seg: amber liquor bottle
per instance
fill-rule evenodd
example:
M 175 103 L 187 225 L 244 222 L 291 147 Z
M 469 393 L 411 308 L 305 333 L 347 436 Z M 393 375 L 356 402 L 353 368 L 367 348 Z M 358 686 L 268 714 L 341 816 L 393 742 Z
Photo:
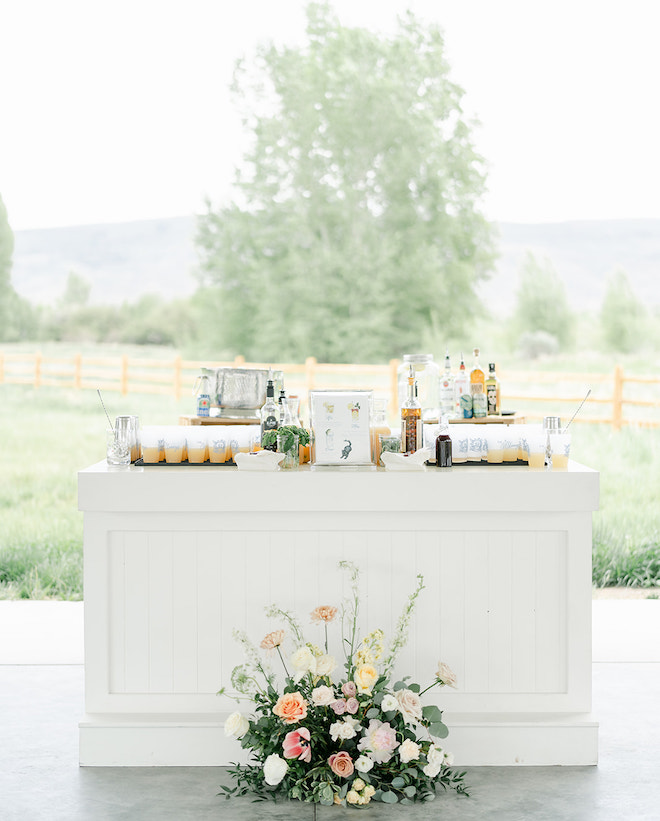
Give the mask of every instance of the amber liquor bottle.
M 473 366 L 470 375 L 470 391 L 472 396 L 473 414 L 474 418 L 482 418 L 487 416 L 487 401 L 485 383 L 485 375 L 479 364 L 479 348 L 473 349 Z
M 411 364 L 408 378 L 407 393 L 407 397 L 401 409 L 401 452 L 407 454 L 415 453 L 422 445 L 422 430 L 421 407 L 417 399 L 417 388 L 414 368 Z

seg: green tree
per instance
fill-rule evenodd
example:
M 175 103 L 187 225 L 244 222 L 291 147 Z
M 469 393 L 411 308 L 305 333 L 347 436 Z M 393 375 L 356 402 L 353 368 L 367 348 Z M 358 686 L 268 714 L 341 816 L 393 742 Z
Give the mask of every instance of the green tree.
M 574 317 L 570 309 L 564 285 L 549 259 L 538 261 L 531 251 L 527 251 L 519 272 L 519 285 L 516 297 L 516 304 L 511 324 L 514 344 L 521 348 L 521 352 L 534 356 L 540 353 L 549 353 L 570 348 L 574 340 Z
M 234 202 L 215 211 L 209 201 L 198 230 L 203 285 L 218 288 L 222 310 L 217 318 L 219 347 L 257 360 L 292 359 L 312 354 L 321 360 L 353 361 L 381 359 L 418 349 L 421 336 L 431 327 L 444 327 L 448 337 L 456 333 L 478 309 L 475 287 L 492 266 L 492 229 L 477 208 L 486 183 L 483 162 L 474 149 L 469 126 L 461 112 L 462 89 L 450 81 L 442 33 L 437 26 L 423 24 L 410 13 L 399 20 L 397 33 L 387 37 L 367 30 L 342 26 L 328 3 L 310 3 L 307 8 L 307 41 L 301 48 L 260 46 L 254 63 L 238 62 L 232 91 L 244 105 L 243 122 L 252 139 L 236 176 Z
M 70 271 L 68 275 L 64 293 L 61 299 L 61 304 L 63 308 L 69 310 L 84 307 L 88 304 L 91 291 L 91 283 L 86 279 L 74 271 Z
M 0 196 L 0 340 L 8 340 L 11 336 L 11 325 L 12 309 L 16 300 L 16 295 L 11 282 L 12 261 L 14 246 L 14 236 L 9 223 L 7 210 Z
M 602 337 L 605 347 L 609 350 L 624 353 L 630 353 L 640 348 L 645 339 L 647 313 L 643 305 L 635 295 L 627 275 L 623 270 L 618 270 L 609 277 L 599 317 Z

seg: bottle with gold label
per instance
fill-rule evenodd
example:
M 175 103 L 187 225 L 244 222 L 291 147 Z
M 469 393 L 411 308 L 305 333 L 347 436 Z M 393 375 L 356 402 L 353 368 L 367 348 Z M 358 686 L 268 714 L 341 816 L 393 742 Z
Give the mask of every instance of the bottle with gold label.
M 414 454 L 422 445 L 422 430 L 421 407 L 417 399 L 417 389 L 414 366 L 410 365 L 407 388 L 407 397 L 401 408 L 401 453 Z
M 495 363 L 489 363 L 489 373 L 485 383 L 487 400 L 487 415 L 500 415 L 500 385 L 496 375 L 495 367 Z
M 473 349 L 473 366 L 470 375 L 470 391 L 472 396 L 473 414 L 474 418 L 483 418 L 487 416 L 487 401 L 485 383 L 485 375 L 479 364 L 479 348 Z

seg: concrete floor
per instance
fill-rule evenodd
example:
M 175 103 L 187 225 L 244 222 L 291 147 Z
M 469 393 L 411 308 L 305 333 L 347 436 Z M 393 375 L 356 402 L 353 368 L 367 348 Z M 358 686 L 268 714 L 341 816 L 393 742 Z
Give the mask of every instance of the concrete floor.
M 231 783 L 222 768 L 79 768 L 78 763 L 78 722 L 83 710 L 83 667 L 79 664 L 46 664 L 4 663 L 0 651 L 0 820 L 5 821 L 79 821 L 213 819 L 257 821 L 261 819 L 304 819 L 308 821 L 354 817 L 354 809 L 317 807 L 293 802 L 254 804 L 248 799 L 227 800 L 217 796 L 219 785 Z M 361 811 L 367 819 L 419 819 L 513 821 L 615 821 L 659 821 L 660 813 L 660 660 L 656 654 L 628 653 L 644 657 L 639 661 L 597 661 L 593 666 L 593 712 L 600 724 L 600 760 L 599 767 L 469 768 L 467 779 L 472 789 L 470 799 L 450 793 L 429 804 L 402 808 L 373 804 Z M 653 629 L 642 644 L 660 649 L 657 630 Z

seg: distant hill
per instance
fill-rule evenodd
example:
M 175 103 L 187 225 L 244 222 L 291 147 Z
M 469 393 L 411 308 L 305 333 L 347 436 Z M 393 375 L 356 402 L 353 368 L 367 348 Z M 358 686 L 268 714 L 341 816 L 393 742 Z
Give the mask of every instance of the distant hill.
M 194 272 L 197 262 L 194 244 L 195 221 L 194 216 L 123 223 L 20 231 L 16 232 L 12 281 L 17 291 L 34 303 L 48 303 L 62 296 L 69 272 L 74 271 L 92 284 L 90 302 L 117 304 L 126 300 L 133 301 L 143 293 L 158 293 L 167 299 L 193 294 L 197 286 Z M 493 277 L 481 287 L 480 293 L 493 310 L 509 310 L 514 303 L 520 265 L 528 248 L 538 259 L 549 258 L 565 284 L 570 302 L 575 310 L 596 310 L 601 304 L 608 275 L 619 267 L 625 270 L 638 297 L 647 304 L 660 305 L 660 220 L 626 220 L 622 221 L 581 221 L 545 224 L 500 223 L 500 254 Z
M 91 285 L 90 302 L 97 304 L 117 304 L 134 300 L 144 293 L 159 293 L 166 299 L 191 295 L 196 289 L 197 283 L 193 273 L 196 263 L 194 243 L 195 221 L 193 216 L 122 223 L 16 231 L 12 282 L 17 292 L 34 303 L 49 303 L 61 297 L 69 275 L 72 271 L 86 279 Z
M 660 220 L 625 220 L 597 221 L 593 220 L 542 224 L 499 223 L 500 239 L 500 255 L 493 278 L 481 288 L 481 294 L 493 308 L 508 308 L 514 303 L 518 284 L 520 266 L 528 249 L 538 259 L 549 258 L 565 285 L 569 301 L 575 310 L 596 310 L 600 307 L 609 275 L 619 268 L 626 272 L 637 297 L 648 305 L 660 305 Z

